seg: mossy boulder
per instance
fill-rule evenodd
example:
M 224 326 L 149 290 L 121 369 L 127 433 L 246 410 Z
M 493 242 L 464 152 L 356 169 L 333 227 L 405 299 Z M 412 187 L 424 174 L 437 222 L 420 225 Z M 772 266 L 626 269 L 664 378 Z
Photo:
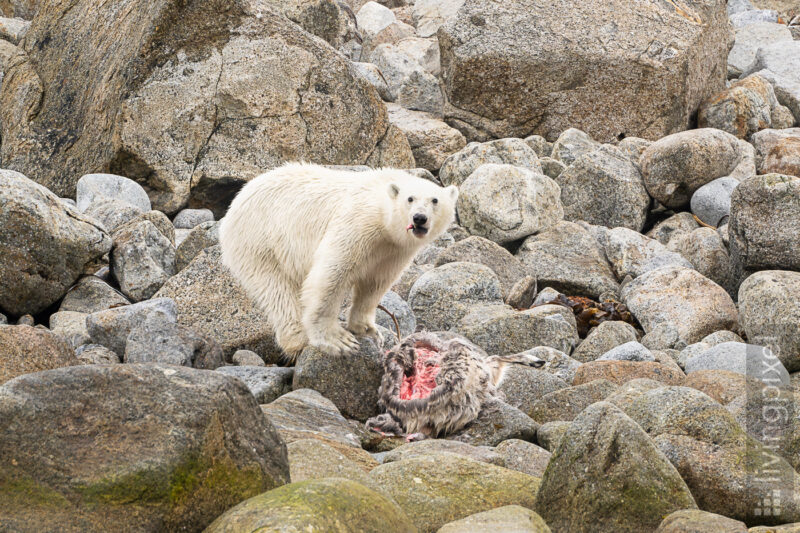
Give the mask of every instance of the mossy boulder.
M 645 392 L 625 408 L 625 412 L 647 432 L 661 451 L 677 469 L 689 487 L 700 509 L 745 522 L 748 526 L 781 524 L 800 520 L 800 476 L 780 454 L 780 450 L 769 448 L 748 434 L 728 410 L 701 392 L 687 387 L 662 387 Z M 768 409 L 764 416 L 775 416 Z M 770 502 L 780 502 L 774 506 Z
M 716 514 L 694 509 L 687 509 L 673 512 L 664 518 L 655 533 L 747 533 L 747 527 L 744 523 Z
M 607 402 L 599 402 L 585 409 L 573 422 L 553 454 L 542 479 L 542 484 L 537 497 L 535 509 L 554 531 L 585 532 L 651 532 L 658 526 L 663 516 L 677 510 L 696 507 L 692 495 L 676 469 L 655 446 L 644 431 L 618 408 Z
M 200 530 L 232 505 L 288 482 L 289 474 L 285 444 L 258 408 L 254 398 L 240 381 L 217 373 L 159 364 L 102 365 L 76 366 L 21 376 L 0 386 L 0 523 L 11 532 L 63 531 L 68 532 L 107 531 L 111 523 L 115 531 L 159 532 Z
M 340 478 L 328 478 L 292 483 L 248 499 L 220 516 L 206 529 L 204 533 L 236 533 L 256 531 L 264 533 L 319 531 L 329 533 L 350 533 L 356 531 L 390 533 L 415 533 L 417 529 L 399 507 L 384 496 L 356 482 Z
M 464 456 L 475 460 L 499 466 L 506 466 L 503 457 L 488 446 L 474 446 L 461 442 L 443 439 L 427 439 L 422 441 L 410 442 L 387 452 L 383 459 L 383 464 L 387 463 L 422 456 L 440 453 L 451 453 Z
M 362 462 L 356 462 L 340 451 L 322 441 L 315 439 L 303 439 L 289 443 L 287 447 L 291 478 L 292 482 L 298 482 L 310 479 L 321 479 L 331 477 L 345 478 L 369 486 L 367 474 L 370 470 L 379 464 L 368 452 L 357 448 L 352 448 L 352 453 L 360 453 Z
M 386 494 L 399 504 L 421 532 L 432 532 L 449 522 L 480 512 L 506 505 L 519 505 L 532 509 L 540 482 L 539 478 L 449 453 L 438 453 L 401 460 L 382 465 L 371 471 L 369 477 Z
M 465 518 L 446 524 L 437 533 L 491 533 L 502 532 L 525 533 L 551 533 L 550 529 L 541 517 L 533 511 L 517 505 L 510 505 L 475 514 Z

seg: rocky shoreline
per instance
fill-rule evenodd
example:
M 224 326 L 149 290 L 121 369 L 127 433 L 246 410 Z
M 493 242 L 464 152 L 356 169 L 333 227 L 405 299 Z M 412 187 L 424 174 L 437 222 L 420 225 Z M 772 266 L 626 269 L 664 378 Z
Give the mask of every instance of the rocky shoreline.
M 738 532 L 800 532 L 800 40 L 800 5 L 791 0 L 542 1 L 538 0 L 226 0 L 198 1 L 0 0 L 0 531 L 313 531 Z M 364 421 L 377 414 L 383 351 L 396 343 L 394 318 L 377 311 L 385 346 L 365 340 L 353 355 L 331 356 L 309 347 L 287 368 L 269 324 L 220 261 L 218 224 L 240 186 L 265 170 L 296 159 L 358 171 L 393 166 L 460 191 L 455 225 L 418 255 L 380 303 L 397 319 L 401 337 L 422 330 L 462 336 L 490 355 L 529 353 L 547 362 L 540 368 L 513 366 L 499 388 L 504 397 L 458 434 L 412 443 L 365 430 Z

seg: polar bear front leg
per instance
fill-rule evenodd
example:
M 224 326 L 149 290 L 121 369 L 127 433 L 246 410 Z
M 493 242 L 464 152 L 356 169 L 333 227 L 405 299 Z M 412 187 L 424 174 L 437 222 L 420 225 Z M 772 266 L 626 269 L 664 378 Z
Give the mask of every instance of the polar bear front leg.
M 365 336 L 373 339 L 379 348 L 383 346 L 383 336 L 378 329 L 375 323 L 375 315 L 378 304 L 392 283 L 384 280 L 363 280 L 356 283 L 353 292 L 353 302 L 348 317 L 347 329 L 357 336 Z
M 339 324 L 338 313 L 345 295 L 347 276 L 346 266 L 350 261 L 338 260 L 336 255 L 322 252 L 317 254 L 321 260 L 315 263 L 302 286 L 301 302 L 303 309 L 302 323 L 309 340 L 309 344 L 325 352 L 336 355 L 353 351 L 360 346 L 356 338 Z

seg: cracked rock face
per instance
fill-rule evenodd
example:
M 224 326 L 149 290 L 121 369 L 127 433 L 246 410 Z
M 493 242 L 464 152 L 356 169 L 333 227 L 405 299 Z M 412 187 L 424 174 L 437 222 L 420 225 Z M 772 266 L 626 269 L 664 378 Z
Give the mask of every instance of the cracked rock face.
M 62 196 L 73 196 L 77 179 L 86 172 L 108 171 L 134 179 L 145 186 L 154 208 L 172 214 L 186 205 L 193 188 L 192 207 L 211 207 L 219 214 L 244 181 L 285 161 L 301 159 L 326 164 L 387 164 L 385 160 L 412 160 L 408 144 L 398 143 L 389 132 L 388 116 L 375 89 L 354 75 L 347 61 L 327 44 L 311 36 L 259 2 L 249 0 L 194 2 L 166 0 L 144 3 L 126 0 L 109 4 L 98 0 L 67 0 L 43 12 L 32 25 L 21 54 L 8 64 L 0 98 L 3 143 L 1 156 L 5 167 L 36 175 L 36 180 Z
M 445 119 L 463 132 L 469 141 L 498 137 L 515 137 L 536 133 L 552 140 L 569 127 L 579 128 L 601 142 L 631 136 L 653 139 L 688 128 L 691 116 L 703 99 L 724 88 L 730 37 L 724 0 L 641 1 L 603 0 L 542 2 L 534 0 L 507 2 L 480 0 L 467 3 L 439 30 L 443 83 L 446 98 Z

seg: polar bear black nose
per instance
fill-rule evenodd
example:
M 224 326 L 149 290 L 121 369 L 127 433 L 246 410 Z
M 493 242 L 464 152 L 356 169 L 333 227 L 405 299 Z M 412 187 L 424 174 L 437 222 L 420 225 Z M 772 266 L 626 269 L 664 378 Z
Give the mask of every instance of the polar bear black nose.
M 419 226 L 424 225 L 427 221 L 428 220 L 426 215 L 422 214 L 415 214 L 412 219 L 414 224 Z

